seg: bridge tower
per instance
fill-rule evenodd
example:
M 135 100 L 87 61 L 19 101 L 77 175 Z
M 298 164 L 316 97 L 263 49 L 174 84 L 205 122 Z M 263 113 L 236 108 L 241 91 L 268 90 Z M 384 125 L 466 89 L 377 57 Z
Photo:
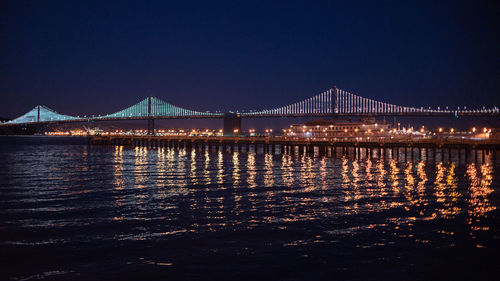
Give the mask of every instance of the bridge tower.
M 331 112 L 334 112 L 332 113 L 337 114 L 339 112 L 338 107 L 339 102 L 338 100 L 338 96 L 339 90 L 335 85 L 333 89 L 333 97 L 332 108 Z
M 152 96 L 149 96 L 148 99 L 148 129 L 147 134 L 149 135 L 153 135 L 155 134 L 154 119 L 152 112 Z
M 224 136 L 235 136 L 241 133 L 241 117 L 238 117 L 237 114 L 233 113 L 227 113 L 225 114 L 224 115 L 224 125 L 223 132 Z
M 41 117 L 40 119 L 41 111 L 41 105 L 39 105 L 35 108 L 37 108 L 37 116 L 36 123 L 28 127 L 32 127 L 33 132 L 36 134 L 42 134 L 44 131 L 44 125 L 40 123 Z

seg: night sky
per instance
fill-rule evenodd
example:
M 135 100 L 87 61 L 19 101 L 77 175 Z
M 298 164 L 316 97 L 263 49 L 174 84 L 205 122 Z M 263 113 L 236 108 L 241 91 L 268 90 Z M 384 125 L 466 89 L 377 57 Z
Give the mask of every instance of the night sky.
M 131 105 L 151 94 L 176 105 L 196 110 L 242 110 L 272 108 L 304 99 L 337 85 L 341 89 L 382 101 L 411 106 L 499 106 L 499 6 L 494 2 L 470 1 L 466 2 L 452 1 L 340 1 L 272 1 L 178 1 L 3 1 L 0 5 L 0 95 L 0 116 L 12 118 L 21 115 L 38 104 L 43 104 L 61 113 L 72 115 L 107 114 Z

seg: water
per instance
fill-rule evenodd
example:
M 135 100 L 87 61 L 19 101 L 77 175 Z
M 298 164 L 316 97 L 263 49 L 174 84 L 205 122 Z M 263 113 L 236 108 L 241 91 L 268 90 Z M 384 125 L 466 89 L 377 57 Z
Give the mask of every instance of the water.
M 415 158 L 411 161 L 372 158 L 366 159 L 316 157 L 138 148 L 114 146 L 87 146 L 84 140 L 76 138 L 2 137 L 0 143 L 0 280 L 339 280 L 482 280 L 497 279 L 500 235 L 498 166 L 489 157 L 483 161 L 466 163 L 455 155 L 448 161 Z

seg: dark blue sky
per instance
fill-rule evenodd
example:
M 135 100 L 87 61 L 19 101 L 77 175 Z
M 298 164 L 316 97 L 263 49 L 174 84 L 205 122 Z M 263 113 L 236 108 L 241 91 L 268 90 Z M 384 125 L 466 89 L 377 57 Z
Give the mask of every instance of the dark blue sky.
M 200 110 L 262 109 L 288 104 L 311 96 L 336 85 L 345 90 L 382 101 L 411 106 L 499 105 L 499 7 L 492 2 L 472 1 L 467 2 L 451 1 L 327 1 L 229 1 L 225 2 L 213 1 L 2 1 L 0 21 L 0 116 L 14 117 L 22 114 L 37 104 L 43 104 L 62 113 L 73 115 L 110 113 L 128 106 L 149 95 L 153 95 L 180 106 Z

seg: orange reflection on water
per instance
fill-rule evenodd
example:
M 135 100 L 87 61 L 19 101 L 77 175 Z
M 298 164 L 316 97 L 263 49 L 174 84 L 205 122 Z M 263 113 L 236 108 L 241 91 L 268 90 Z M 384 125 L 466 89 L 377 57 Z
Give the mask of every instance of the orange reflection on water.
M 241 178 L 240 173 L 241 172 L 240 165 L 240 159 L 239 161 L 240 153 L 238 152 L 234 152 L 232 156 L 232 163 L 233 165 L 232 172 L 233 186 L 235 187 L 239 187 L 240 185 Z
M 424 159 L 417 164 L 417 170 L 416 172 L 418 177 L 418 181 L 416 189 L 417 194 L 417 198 L 414 203 L 415 205 L 420 207 L 423 205 L 427 205 L 426 201 L 425 200 L 426 182 L 427 184 L 428 178 L 425 169 L 425 164 Z M 424 213 L 421 209 L 420 214 L 420 215 L 424 215 Z
M 444 166 L 443 162 L 440 162 L 436 164 L 436 177 L 434 183 L 434 187 L 435 191 L 434 193 L 435 197 L 437 197 L 436 201 L 439 202 L 444 202 L 445 200 L 445 196 L 444 192 L 446 188 L 446 186 L 444 182 L 444 176 L 446 169 Z
M 415 180 L 413 174 L 412 175 L 413 163 L 411 162 L 406 162 L 406 167 L 404 171 L 405 180 L 405 184 L 403 192 L 403 194 L 406 200 L 406 202 L 404 202 L 404 207 L 406 211 L 410 210 L 409 206 L 415 204 L 413 191 L 414 193 Z
M 341 185 L 344 196 L 343 200 L 345 201 L 349 201 L 351 200 L 350 191 L 349 187 L 350 179 L 348 175 L 349 170 L 348 159 L 345 157 L 343 157 L 342 160 L 342 164 L 341 177 L 342 181 Z
M 148 148 L 146 147 L 136 147 L 135 150 L 135 165 L 134 169 L 135 179 L 135 187 L 138 188 L 144 188 L 146 187 L 145 183 L 147 179 L 146 174 L 147 174 L 147 170 L 148 160 L 147 162 Z
M 179 150 L 177 156 L 178 160 L 176 161 L 177 163 L 175 173 L 176 177 L 175 178 L 175 184 L 174 188 L 176 188 L 180 194 L 186 194 L 189 192 L 187 188 L 189 179 L 185 176 L 187 173 L 186 169 L 187 157 L 187 149 L 184 148 Z
M 305 184 L 303 187 L 303 192 L 312 192 L 318 189 L 319 189 L 319 187 L 316 182 L 317 178 L 316 173 L 316 168 L 314 163 L 315 159 L 312 158 L 314 157 L 306 157 L 304 158 L 303 159 L 303 168 L 300 175 L 302 179 L 302 180 Z
M 370 204 L 371 210 L 383 210 L 388 208 L 386 201 L 384 198 L 388 195 L 389 191 L 386 182 L 386 178 L 387 172 L 385 168 L 384 161 L 383 159 L 379 159 L 377 162 L 376 167 L 376 179 L 377 185 L 375 190 L 371 191 L 373 189 L 370 189 L 370 197 L 374 197 L 378 196 L 380 199 L 380 201 L 377 206 L 371 206 Z
M 123 147 L 121 146 L 115 146 L 114 159 L 114 190 L 116 191 L 116 195 L 114 195 L 115 202 L 119 206 L 123 205 L 124 199 L 122 195 L 121 197 L 121 192 L 124 188 L 125 184 L 123 177 Z M 114 219 L 122 219 L 118 217 Z
M 174 149 L 167 149 L 164 157 L 165 173 L 165 178 L 166 186 L 169 187 L 173 186 L 175 184 L 172 175 L 174 172 L 174 166 L 176 166 L 175 160 L 176 161 L 175 153 Z
M 255 164 L 255 153 L 249 153 L 247 159 L 247 172 L 248 176 L 247 177 L 247 181 L 249 188 L 253 188 L 257 187 L 256 181 L 256 177 L 257 173 Z
M 356 203 L 361 197 L 360 192 L 360 188 L 359 184 L 360 180 L 360 176 L 359 171 L 360 169 L 358 160 L 354 160 L 353 162 L 352 160 L 352 172 L 351 170 L 352 178 L 352 191 L 354 200 L 356 200 Z M 357 208 L 357 202 L 355 205 L 355 208 Z
M 377 173 L 376 178 L 377 186 L 380 190 L 380 196 L 383 197 L 387 194 L 386 187 L 385 177 L 387 173 L 384 167 L 384 163 L 383 160 L 379 160 L 376 165 L 376 169 Z M 367 177 L 369 180 L 372 176 L 371 175 L 371 169 L 367 169 Z M 371 166 L 371 162 L 368 158 L 367 163 L 367 167 Z M 367 183 L 367 187 L 371 186 L 370 182 L 368 185 Z
M 123 189 L 124 184 L 123 175 L 123 146 L 115 146 L 114 159 L 114 179 L 115 177 L 114 184 L 116 189 L 119 190 Z
M 420 161 L 417 166 L 417 174 L 419 178 L 419 180 L 417 184 L 417 189 L 420 197 L 423 197 L 425 194 L 425 184 L 426 184 L 428 180 L 427 175 L 425 169 L 425 163 L 424 161 Z
M 461 208 L 457 205 L 459 194 L 456 189 L 457 185 L 455 171 L 455 162 L 449 162 L 449 168 L 447 168 L 441 161 L 437 166 L 436 184 L 435 189 L 436 189 L 435 194 L 437 198 L 437 202 L 441 203 L 442 208 L 438 208 L 437 211 L 441 216 L 441 218 L 449 219 L 453 218 L 461 212 Z
M 326 189 L 328 184 L 327 182 L 327 178 L 328 174 L 326 158 L 324 156 L 320 162 L 320 166 L 319 170 L 320 178 L 321 189 Z
M 294 180 L 293 157 L 289 155 L 283 154 L 282 157 L 281 167 L 282 173 L 282 182 L 289 187 L 293 185 Z
M 447 204 L 448 208 L 448 213 L 446 214 L 454 216 L 460 213 L 461 209 L 458 205 L 458 201 L 461 196 L 461 195 L 457 190 L 457 180 L 455 171 L 456 167 L 456 162 L 451 162 L 449 167 L 448 172 L 446 179 L 446 182 L 449 190 L 448 193 L 447 191 L 449 200 L 448 201 L 449 203 Z
M 190 170 L 189 175 L 191 180 L 191 184 L 198 185 L 199 182 L 198 181 L 197 168 L 196 164 L 197 165 L 196 161 L 197 159 L 197 151 L 194 149 L 192 149 L 190 155 Z
M 494 190 L 490 187 L 492 183 L 493 179 L 492 173 L 493 169 L 492 165 L 488 163 L 484 163 L 479 168 L 479 172 L 476 163 L 470 163 L 467 167 L 466 173 L 470 181 L 468 205 L 469 205 L 467 222 L 470 226 L 470 236 L 475 238 L 478 231 L 485 231 L 489 230 L 489 227 L 482 225 L 482 218 L 486 218 L 488 213 L 496 209 L 496 206 L 490 203 L 488 197 Z
M 203 174 L 204 184 L 209 185 L 211 184 L 211 174 L 209 167 L 210 169 L 210 157 L 211 153 L 209 153 L 209 149 L 208 148 L 205 152 L 204 157 L 204 165 Z
M 372 187 L 372 182 L 373 178 L 372 171 L 372 162 L 370 157 L 367 157 L 366 159 L 365 170 L 366 174 L 365 185 L 367 187 Z M 379 184 L 379 182 L 376 183 Z
M 397 166 L 397 162 L 395 159 L 391 159 L 390 164 L 390 180 L 392 183 L 392 189 L 394 194 L 398 194 L 400 191 L 399 184 L 399 180 L 400 174 L 399 176 L 400 171 L 398 167 Z
M 158 174 L 157 179 L 157 185 L 160 189 L 164 187 L 165 185 L 166 170 L 165 169 L 165 153 L 164 148 L 159 147 L 157 150 L 157 170 Z
M 299 172 L 298 170 L 299 182 L 301 183 L 301 187 L 304 189 L 309 190 L 314 189 L 313 185 L 314 185 L 313 179 L 314 175 L 312 169 L 313 165 L 312 160 L 313 162 L 312 157 L 306 156 L 304 156 L 300 158 L 300 160 L 301 166 Z
M 221 151 L 219 151 L 217 157 L 217 162 L 216 166 L 217 172 L 217 182 L 220 186 L 221 185 L 224 183 L 225 170 L 224 172 L 224 163 L 223 152 Z M 223 186 L 220 187 L 223 188 Z
M 152 180 L 158 187 L 157 198 L 151 190 L 135 192 L 142 205 L 152 204 L 150 199 L 166 199 L 170 196 L 187 195 L 191 190 L 188 185 L 203 185 L 207 196 L 187 198 L 189 210 L 200 210 L 207 221 L 206 228 L 211 232 L 243 224 L 245 228 L 252 228 L 264 223 L 280 223 L 282 228 L 288 222 L 319 220 L 339 216 L 346 217 L 371 213 L 381 213 L 385 210 L 398 210 L 395 217 L 387 218 L 385 222 L 390 223 L 393 235 L 410 238 L 421 243 L 432 241 L 416 232 L 418 225 L 436 219 L 446 220 L 461 219 L 467 214 L 467 222 L 470 226 L 471 236 L 475 236 L 477 232 L 489 230 L 483 219 L 490 212 L 496 209 L 495 205 L 488 201 L 488 197 L 493 191 L 492 185 L 494 167 L 489 163 L 481 165 L 473 163 L 467 165 L 466 176 L 470 182 L 467 192 L 463 190 L 463 166 L 455 161 L 431 164 L 422 159 L 418 162 L 366 158 L 362 160 L 343 158 L 334 160 L 323 157 L 312 157 L 305 155 L 288 155 L 274 156 L 270 154 L 211 152 L 185 151 L 158 149 L 157 159 L 145 148 L 135 148 L 134 178 L 124 176 L 122 147 L 115 147 L 114 160 L 114 185 L 118 188 L 124 187 L 128 178 L 135 181 L 135 189 L 150 185 Z M 454 236 L 456 232 L 445 227 L 434 231 L 442 236 Z M 147 165 L 152 159 L 158 161 L 152 165 Z M 218 182 L 215 186 L 208 186 L 212 182 Z M 145 168 L 149 172 L 145 180 Z M 125 153 L 125 168 L 128 162 Z M 158 177 L 154 178 L 156 168 Z M 230 188 L 224 192 L 219 191 Z

